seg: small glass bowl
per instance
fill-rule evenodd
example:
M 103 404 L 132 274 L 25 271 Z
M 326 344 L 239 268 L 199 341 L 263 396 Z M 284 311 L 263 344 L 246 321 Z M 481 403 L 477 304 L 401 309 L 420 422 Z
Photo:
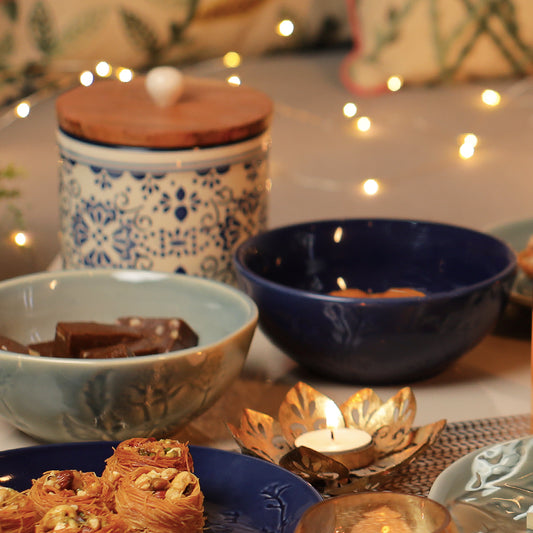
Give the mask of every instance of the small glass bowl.
M 305 511 L 295 529 L 295 533 L 459 533 L 447 509 L 436 501 L 420 496 L 391 492 L 358 492 L 334 497 L 314 505 Z

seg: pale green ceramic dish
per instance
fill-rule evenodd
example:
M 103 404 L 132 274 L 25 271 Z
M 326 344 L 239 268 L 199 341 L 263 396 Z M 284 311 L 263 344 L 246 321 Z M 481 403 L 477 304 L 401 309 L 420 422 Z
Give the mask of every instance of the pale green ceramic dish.
M 176 316 L 186 320 L 199 336 L 199 346 L 165 354 L 106 360 L 85 360 L 23 355 L 0 351 L 0 415 L 19 429 L 36 438 L 52 442 L 103 440 L 121 440 L 135 436 L 163 436 L 175 431 L 213 404 L 227 387 L 241 373 L 257 323 L 257 308 L 251 299 L 233 287 L 211 280 L 183 275 L 129 270 L 82 270 L 41 273 L 0 282 L 0 333 L 24 343 L 37 342 L 53 338 L 56 322 L 68 320 L 89 320 L 111 322 L 120 316 L 135 315 L 158 317 Z
M 429 498 L 436 500 L 448 508 L 461 533 L 526 533 L 526 519 L 528 510 L 533 506 L 533 497 L 531 477 L 533 462 L 533 439 L 529 436 L 518 439 L 489 445 L 464 456 L 446 468 L 436 479 L 429 493 Z

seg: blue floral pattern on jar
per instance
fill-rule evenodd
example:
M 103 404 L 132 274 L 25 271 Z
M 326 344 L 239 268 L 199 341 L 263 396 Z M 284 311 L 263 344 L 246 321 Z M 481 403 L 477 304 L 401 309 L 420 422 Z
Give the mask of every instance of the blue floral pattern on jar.
M 239 243 L 266 228 L 269 188 L 267 152 L 270 144 L 262 142 L 256 150 L 208 166 L 162 169 L 138 168 L 123 168 L 113 163 L 106 165 L 106 161 L 92 161 L 60 146 L 60 200 L 61 254 L 64 268 L 133 268 L 177 272 L 207 277 L 234 284 L 235 278 L 232 263 L 232 255 Z

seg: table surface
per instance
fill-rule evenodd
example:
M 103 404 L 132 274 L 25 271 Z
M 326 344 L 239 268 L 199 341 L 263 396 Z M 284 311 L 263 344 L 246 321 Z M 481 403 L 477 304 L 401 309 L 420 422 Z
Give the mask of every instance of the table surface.
M 398 92 L 371 98 L 356 98 L 339 83 L 338 70 L 346 50 L 245 59 L 237 72 L 244 83 L 263 90 L 275 100 L 271 163 L 272 185 L 270 212 L 270 227 L 314 219 L 345 217 L 398 217 L 448 222 L 483 230 L 505 222 L 533 217 L 533 180 L 530 175 L 532 156 L 529 144 L 533 127 L 533 81 L 527 80 L 430 88 L 405 88 Z M 452 422 L 530 413 L 530 358 L 531 309 L 511 304 L 491 335 L 437 377 L 410 384 L 417 398 L 417 426 L 443 418 Z M 27 250 L 15 250 L 4 242 L 0 244 L 2 278 L 48 268 L 58 251 L 58 213 L 54 100 L 53 96 L 37 104 L 27 119 L 0 122 L 0 163 L 11 162 L 24 170 L 25 176 L 18 182 L 22 192 L 20 203 L 33 244 Z M 367 384 L 354 385 L 335 383 L 304 372 L 257 331 L 242 375 L 216 405 L 179 434 L 193 443 L 235 448 L 224 422 L 237 422 L 244 406 L 276 415 L 280 400 L 297 381 L 305 381 L 340 403 Z M 0 420 L 0 450 L 37 443 Z M 359 133 L 341 111 L 348 100 L 358 104 L 358 114 L 370 117 L 373 125 L 369 132 Z M 474 158 L 462 161 L 457 154 L 457 136 L 472 131 L 480 138 Z M 215 60 L 188 68 L 187 73 L 224 79 L 229 73 Z M 500 90 L 503 102 L 495 109 L 480 104 L 480 92 L 487 86 Z M 376 178 L 382 186 L 374 197 L 363 194 L 361 184 L 368 178 Z M 378 387 L 374 388 L 384 401 L 401 387 Z

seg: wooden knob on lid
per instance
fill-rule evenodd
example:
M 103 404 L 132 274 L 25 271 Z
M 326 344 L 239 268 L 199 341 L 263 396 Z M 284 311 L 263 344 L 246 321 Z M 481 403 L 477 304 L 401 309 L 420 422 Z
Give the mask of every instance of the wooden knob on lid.
M 150 70 L 146 76 L 145 83 L 146 89 L 156 105 L 160 107 L 167 107 L 177 102 L 183 92 L 184 86 L 183 76 L 179 70 L 173 67 L 167 66 L 161 66 Z

